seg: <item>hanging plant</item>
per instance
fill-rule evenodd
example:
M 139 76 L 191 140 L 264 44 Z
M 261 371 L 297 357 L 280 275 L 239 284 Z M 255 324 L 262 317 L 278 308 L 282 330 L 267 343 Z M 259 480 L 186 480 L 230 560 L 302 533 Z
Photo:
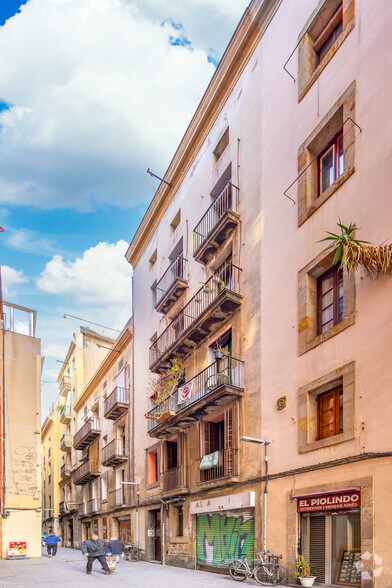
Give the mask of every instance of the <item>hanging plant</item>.
M 158 405 L 169 397 L 183 380 L 185 375 L 185 370 L 182 359 L 178 357 L 171 359 L 171 365 L 155 379 L 150 381 L 149 391 L 149 395 L 155 405 Z
M 327 241 L 332 242 L 328 248 L 334 253 L 333 265 L 338 265 L 342 268 L 346 268 L 349 273 L 353 273 L 359 269 L 362 269 L 371 277 L 377 276 L 381 274 L 388 275 L 392 275 L 392 244 L 376 246 L 367 241 L 356 239 L 354 235 L 356 230 L 359 230 L 356 226 L 350 223 L 348 227 L 339 222 L 337 223 L 341 230 L 341 234 L 337 234 L 327 231 L 328 237 L 323 238 L 318 242 Z

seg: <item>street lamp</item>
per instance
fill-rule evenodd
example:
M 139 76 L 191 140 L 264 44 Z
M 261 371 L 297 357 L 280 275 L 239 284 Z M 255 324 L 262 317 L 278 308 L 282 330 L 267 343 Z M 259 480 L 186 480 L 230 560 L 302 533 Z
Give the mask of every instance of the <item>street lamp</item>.
M 136 517 L 136 544 L 137 548 L 139 546 L 138 539 L 138 518 L 139 500 L 140 492 L 138 488 L 137 491 L 137 498 Z M 126 485 L 140 486 L 140 483 L 138 482 L 126 482 L 122 481 L 121 484 Z
M 264 499 L 263 525 L 264 529 L 264 542 L 263 540 L 264 548 L 264 552 L 268 551 L 267 550 L 267 504 L 268 482 L 268 466 L 267 447 L 271 442 L 265 439 L 261 439 L 247 436 L 239 437 L 241 441 L 263 445 L 265 449 L 264 455 L 265 467 L 265 476 Z

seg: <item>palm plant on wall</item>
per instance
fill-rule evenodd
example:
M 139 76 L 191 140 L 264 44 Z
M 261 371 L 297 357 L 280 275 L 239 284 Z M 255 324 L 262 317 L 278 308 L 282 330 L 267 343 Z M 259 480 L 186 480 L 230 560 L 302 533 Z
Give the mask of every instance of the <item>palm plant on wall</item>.
M 360 230 L 353 224 L 346 226 L 339 222 L 340 234 L 327 231 L 328 236 L 319 241 L 330 241 L 329 249 L 334 253 L 333 264 L 347 269 L 349 273 L 353 273 L 360 269 L 364 270 L 370 277 L 375 277 L 379 275 L 392 275 L 392 244 L 376 246 L 372 245 L 369 241 L 360 240 L 355 238 L 355 231 Z

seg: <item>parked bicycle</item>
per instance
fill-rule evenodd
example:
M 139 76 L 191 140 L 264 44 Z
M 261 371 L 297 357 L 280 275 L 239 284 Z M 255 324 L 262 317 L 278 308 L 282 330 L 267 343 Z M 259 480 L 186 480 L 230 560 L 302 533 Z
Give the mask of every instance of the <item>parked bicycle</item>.
M 257 551 L 258 559 L 256 559 L 252 562 L 253 567 L 250 566 L 246 558 L 234 560 L 230 565 L 229 570 L 231 577 L 237 581 L 243 581 L 248 578 L 254 578 L 260 585 L 278 585 L 283 583 L 287 578 L 287 570 L 279 562 L 282 556 L 275 556 L 267 552 Z
M 143 550 L 138 548 L 134 545 L 133 544 L 129 544 L 124 546 L 124 559 L 130 561 L 136 562 L 140 560 L 142 556 Z

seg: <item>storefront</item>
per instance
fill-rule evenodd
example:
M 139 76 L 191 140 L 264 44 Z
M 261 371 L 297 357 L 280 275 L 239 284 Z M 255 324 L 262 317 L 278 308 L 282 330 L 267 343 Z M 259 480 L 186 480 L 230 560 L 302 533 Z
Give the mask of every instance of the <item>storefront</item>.
M 214 569 L 227 568 L 232 560 L 244 556 L 250 559 L 254 559 L 255 543 L 255 492 L 246 492 L 192 502 L 190 506 L 190 514 L 196 516 L 196 562 L 198 567 Z
M 337 491 L 329 491 L 317 494 L 293 496 L 292 499 L 296 499 L 298 516 L 300 544 L 300 552 L 310 564 L 312 573 L 317 576 L 317 583 L 331 585 L 361 587 L 361 488 L 349 488 Z

